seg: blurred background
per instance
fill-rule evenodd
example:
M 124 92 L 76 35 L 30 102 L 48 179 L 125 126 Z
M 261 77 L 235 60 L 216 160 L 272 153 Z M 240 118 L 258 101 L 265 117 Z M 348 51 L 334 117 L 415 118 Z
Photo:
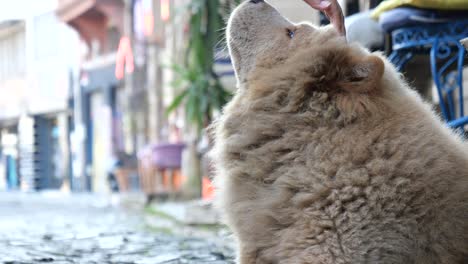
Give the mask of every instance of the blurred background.
M 213 196 L 210 167 L 205 155 L 211 144 L 205 130 L 235 91 L 235 76 L 226 48 L 224 30 L 230 12 L 241 1 L 227 0 L 0 0 L 0 263 L 32 263 L 43 262 L 86 263 L 163 263 L 173 260 L 194 263 L 223 260 L 228 263 L 233 260 L 232 246 L 223 252 L 226 228 L 219 225 L 219 215 L 210 207 Z M 292 3 L 276 0 L 272 3 L 294 21 L 308 20 L 318 24 L 319 14 L 300 1 Z
M 206 129 L 235 91 L 236 82 L 224 37 L 225 22 L 238 0 L 0 0 L 0 263 L 28 263 L 49 262 L 72 263 L 160 263 L 232 263 L 233 247 L 228 228 L 220 224 L 218 213 L 212 207 L 213 194 L 211 167 L 206 155 L 213 141 L 207 135 Z M 422 96 L 437 109 L 448 125 L 462 132 L 468 120 L 465 116 L 463 105 L 468 95 L 463 89 L 466 78 L 466 53 L 459 41 L 468 37 L 468 0 L 407 0 L 339 0 L 345 14 L 349 42 L 359 42 L 370 49 L 384 52 Z M 287 17 L 294 22 L 308 21 L 316 25 L 328 24 L 326 17 L 311 9 L 302 1 L 269 0 Z
M 24 191 L 59 190 L 66 192 L 91 192 L 108 193 L 114 191 L 144 190 L 148 193 L 164 192 L 169 188 L 180 190 L 191 176 L 200 190 L 187 190 L 187 196 L 201 196 L 201 175 L 209 175 L 192 165 L 182 166 L 183 160 L 190 164 L 198 163 L 209 142 L 203 142 L 203 130 L 234 91 L 235 79 L 223 38 L 224 22 L 237 1 L 139 0 L 130 1 L 116 0 L 26 0 L 10 1 L 2 0 L 0 21 L 0 190 L 19 190 Z M 271 1 L 295 21 L 310 20 L 318 23 L 318 14 L 299 1 L 292 4 L 277 0 Z M 148 175 L 159 169 L 165 174 L 170 169 L 166 178 L 156 179 Z M 208 12 L 214 15 L 207 19 Z

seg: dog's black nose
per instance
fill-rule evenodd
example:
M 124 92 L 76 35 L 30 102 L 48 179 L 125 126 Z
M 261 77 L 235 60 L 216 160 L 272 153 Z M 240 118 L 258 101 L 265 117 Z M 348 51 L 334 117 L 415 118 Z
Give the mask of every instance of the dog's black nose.
M 251 3 L 257 4 L 265 1 L 263 0 L 250 0 Z

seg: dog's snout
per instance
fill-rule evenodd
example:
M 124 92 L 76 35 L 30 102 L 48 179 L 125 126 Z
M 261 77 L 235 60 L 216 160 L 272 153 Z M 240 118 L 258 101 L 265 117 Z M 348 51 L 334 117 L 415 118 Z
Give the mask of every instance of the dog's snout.
M 256 4 L 264 2 L 264 0 L 251 0 L 248 2 Z

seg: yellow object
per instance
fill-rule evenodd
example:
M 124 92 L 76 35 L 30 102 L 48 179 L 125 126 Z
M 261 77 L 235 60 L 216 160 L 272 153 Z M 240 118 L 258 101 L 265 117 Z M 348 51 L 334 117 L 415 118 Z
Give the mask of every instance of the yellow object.
M 374 10 L 371 14 L 371 18 L 378 19 L 380 15 L 384 12 L 401 6 L 406 5 L 422 8 L 434 9 L 449 10 L 468 10 L 468 0 L 386 0 L 379 4 Z

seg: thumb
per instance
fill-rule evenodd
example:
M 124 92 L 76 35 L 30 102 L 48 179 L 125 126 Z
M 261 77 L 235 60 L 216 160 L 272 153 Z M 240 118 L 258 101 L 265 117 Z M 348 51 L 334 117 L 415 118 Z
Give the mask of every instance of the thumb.
M 332 3 L 330 1 L 326 0 L 303 0 L 307 3 L 312 7 L 321 11 L 324 11 L 330 7 Z

